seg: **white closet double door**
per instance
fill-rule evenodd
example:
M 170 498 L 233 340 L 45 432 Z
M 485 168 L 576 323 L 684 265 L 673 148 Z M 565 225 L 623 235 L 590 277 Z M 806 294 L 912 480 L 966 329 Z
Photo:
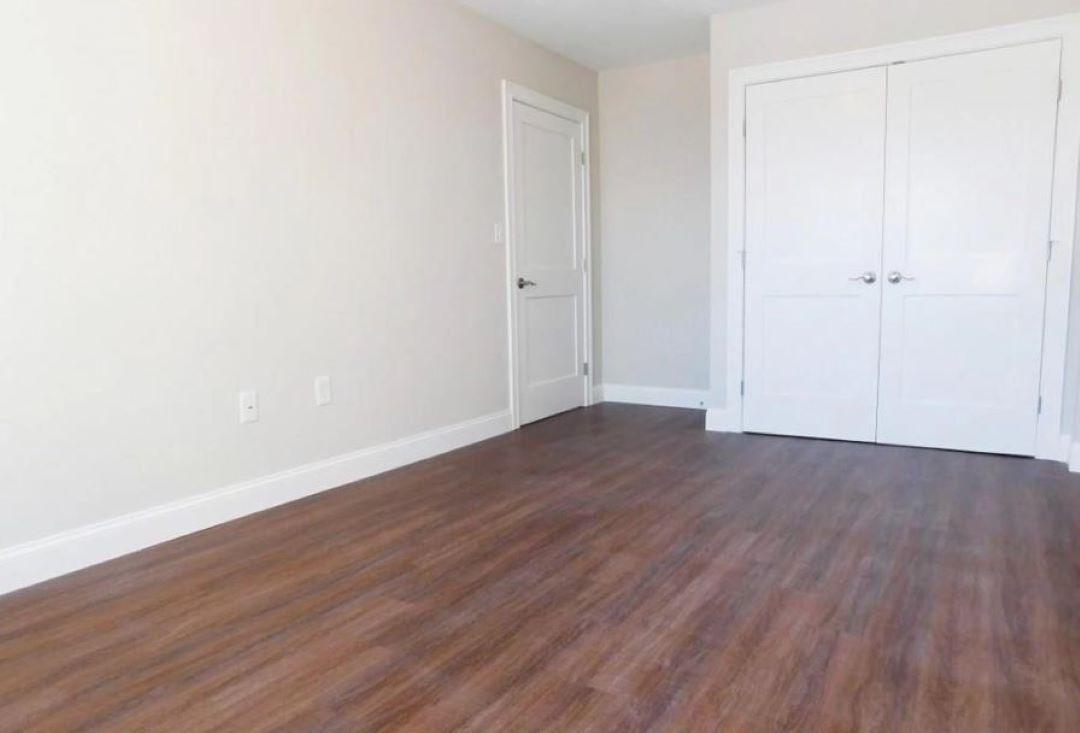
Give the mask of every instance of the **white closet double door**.
M 1027 455 L 1035 452 L 1061 47 L 1057 41 L 751 86 L 747 96 L 745 369 L 744 428 L 748 431 Z

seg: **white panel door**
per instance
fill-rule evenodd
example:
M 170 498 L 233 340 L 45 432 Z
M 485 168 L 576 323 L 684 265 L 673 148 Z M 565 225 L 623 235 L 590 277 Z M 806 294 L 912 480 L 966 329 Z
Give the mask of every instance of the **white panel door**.
M 512 178 L 512 225 L 514 229 L 516 314 L 517 384 L 520 423 L 527 423 L 584 405 L 587 379 L 585 373 L 584 189 L 582 155 L 585 132 L 582 124 L 515 100 L 512 108 L 510 165 Z
M 747 181 L 744 426 L 747 431 L 865 441 L 875 440 L 881 285 L 880 279 L 885 138 L 886 70 L 879 68 L 750 86 L 747 101 Z
M 1027 455 L 1034 455 L 1058 90 L 1060 47 L 1055 41 L 893 66 L 889 72 L 889 98 L 881 369 L 878 442 Z

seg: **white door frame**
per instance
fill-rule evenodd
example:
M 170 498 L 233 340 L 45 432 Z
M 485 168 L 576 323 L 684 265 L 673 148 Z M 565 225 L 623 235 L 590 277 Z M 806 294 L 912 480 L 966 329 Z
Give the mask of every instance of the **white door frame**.
M 585 381 L 584 406 L 593 405 L 594 362 L 592 325 L 593 311 L 591 278 L 592 241 L 590 180 L 591 176 L 590 129 L 590 116 L 586 111 L 507 80 L 502 81 L 503 131 L 504 227 L 507 252 L 506 282 L 508 325 L 508 338 L 509 396 L 512 430 L 521 427 L 518 381 L 518 349 L 516 288 L 513 281 L 516 275 L 516 254 L 513 177 L 511 170 L 511 155 L 513 139 L 512 110 L 516 101 L 577 123 L 582 125 L 584 162 L 580 174 L 583 178 L 581 184 L 584 239 L 583 269 L 584 317 L 584 347 L 588 368 Z
M 1036 458 L 1068 461 L 1070 443 L 1061 426 L 1062 420 L 1077 197 L 1077 173 L 1080 162 L 1080 12 L 1054 18 L 914 42 L 731 70 L 729 78 L 728 161 L 728 212 L 727 245 L 717 237 L 713 237 L 712 254 L 714 263 L 726 263 L 726 289 L 714 282 L 712 308 L 714 314 L 726 313 L 726 349 L 713 349 L 713 359 L 724 358 L 726 381 L 722 405 L 718 389 L 708 412 L 707 429 L 722 432 L 743 432 L 742 400 L 744 327 L 745 181 L 745 147 L 744 126 L 748 85 L 899 63 L 1056 39 L 1061 41 L 1063 94 L 1059 109 L 1050 229 L 1053 247 L 1048 269 L 1041 375 L 1042 410 L 1037 423 Z

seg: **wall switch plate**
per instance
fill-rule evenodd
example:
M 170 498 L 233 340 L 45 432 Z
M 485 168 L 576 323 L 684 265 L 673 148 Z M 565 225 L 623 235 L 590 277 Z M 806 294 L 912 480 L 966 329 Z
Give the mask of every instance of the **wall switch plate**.
M 241 424 L 245 424 L 258 422 L 259 416 L 258 393 L 254 390 L 242 391 L 239 395 L 239 416 Z
M 331 381 L 329 376 L 321 376 L 316 378 L 315 383 L 315 401 L 317 406 L 325 406 L 330 404 L 332 400 Z

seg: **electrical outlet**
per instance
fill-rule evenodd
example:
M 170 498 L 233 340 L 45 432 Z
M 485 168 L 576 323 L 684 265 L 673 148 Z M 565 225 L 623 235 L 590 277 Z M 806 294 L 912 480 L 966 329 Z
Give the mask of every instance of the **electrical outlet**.
M 315 383 L 315 402 L 317 406 L 324 406 L 328 405 L 332 402 L 331 381 L 329 376 L 321 376 L 316 378 Z
M 254 390 L 249 390 L 239 393 L 239 416 L 241 424 L 255 423 L 259 421 L 259 414 L 258 393 Z

